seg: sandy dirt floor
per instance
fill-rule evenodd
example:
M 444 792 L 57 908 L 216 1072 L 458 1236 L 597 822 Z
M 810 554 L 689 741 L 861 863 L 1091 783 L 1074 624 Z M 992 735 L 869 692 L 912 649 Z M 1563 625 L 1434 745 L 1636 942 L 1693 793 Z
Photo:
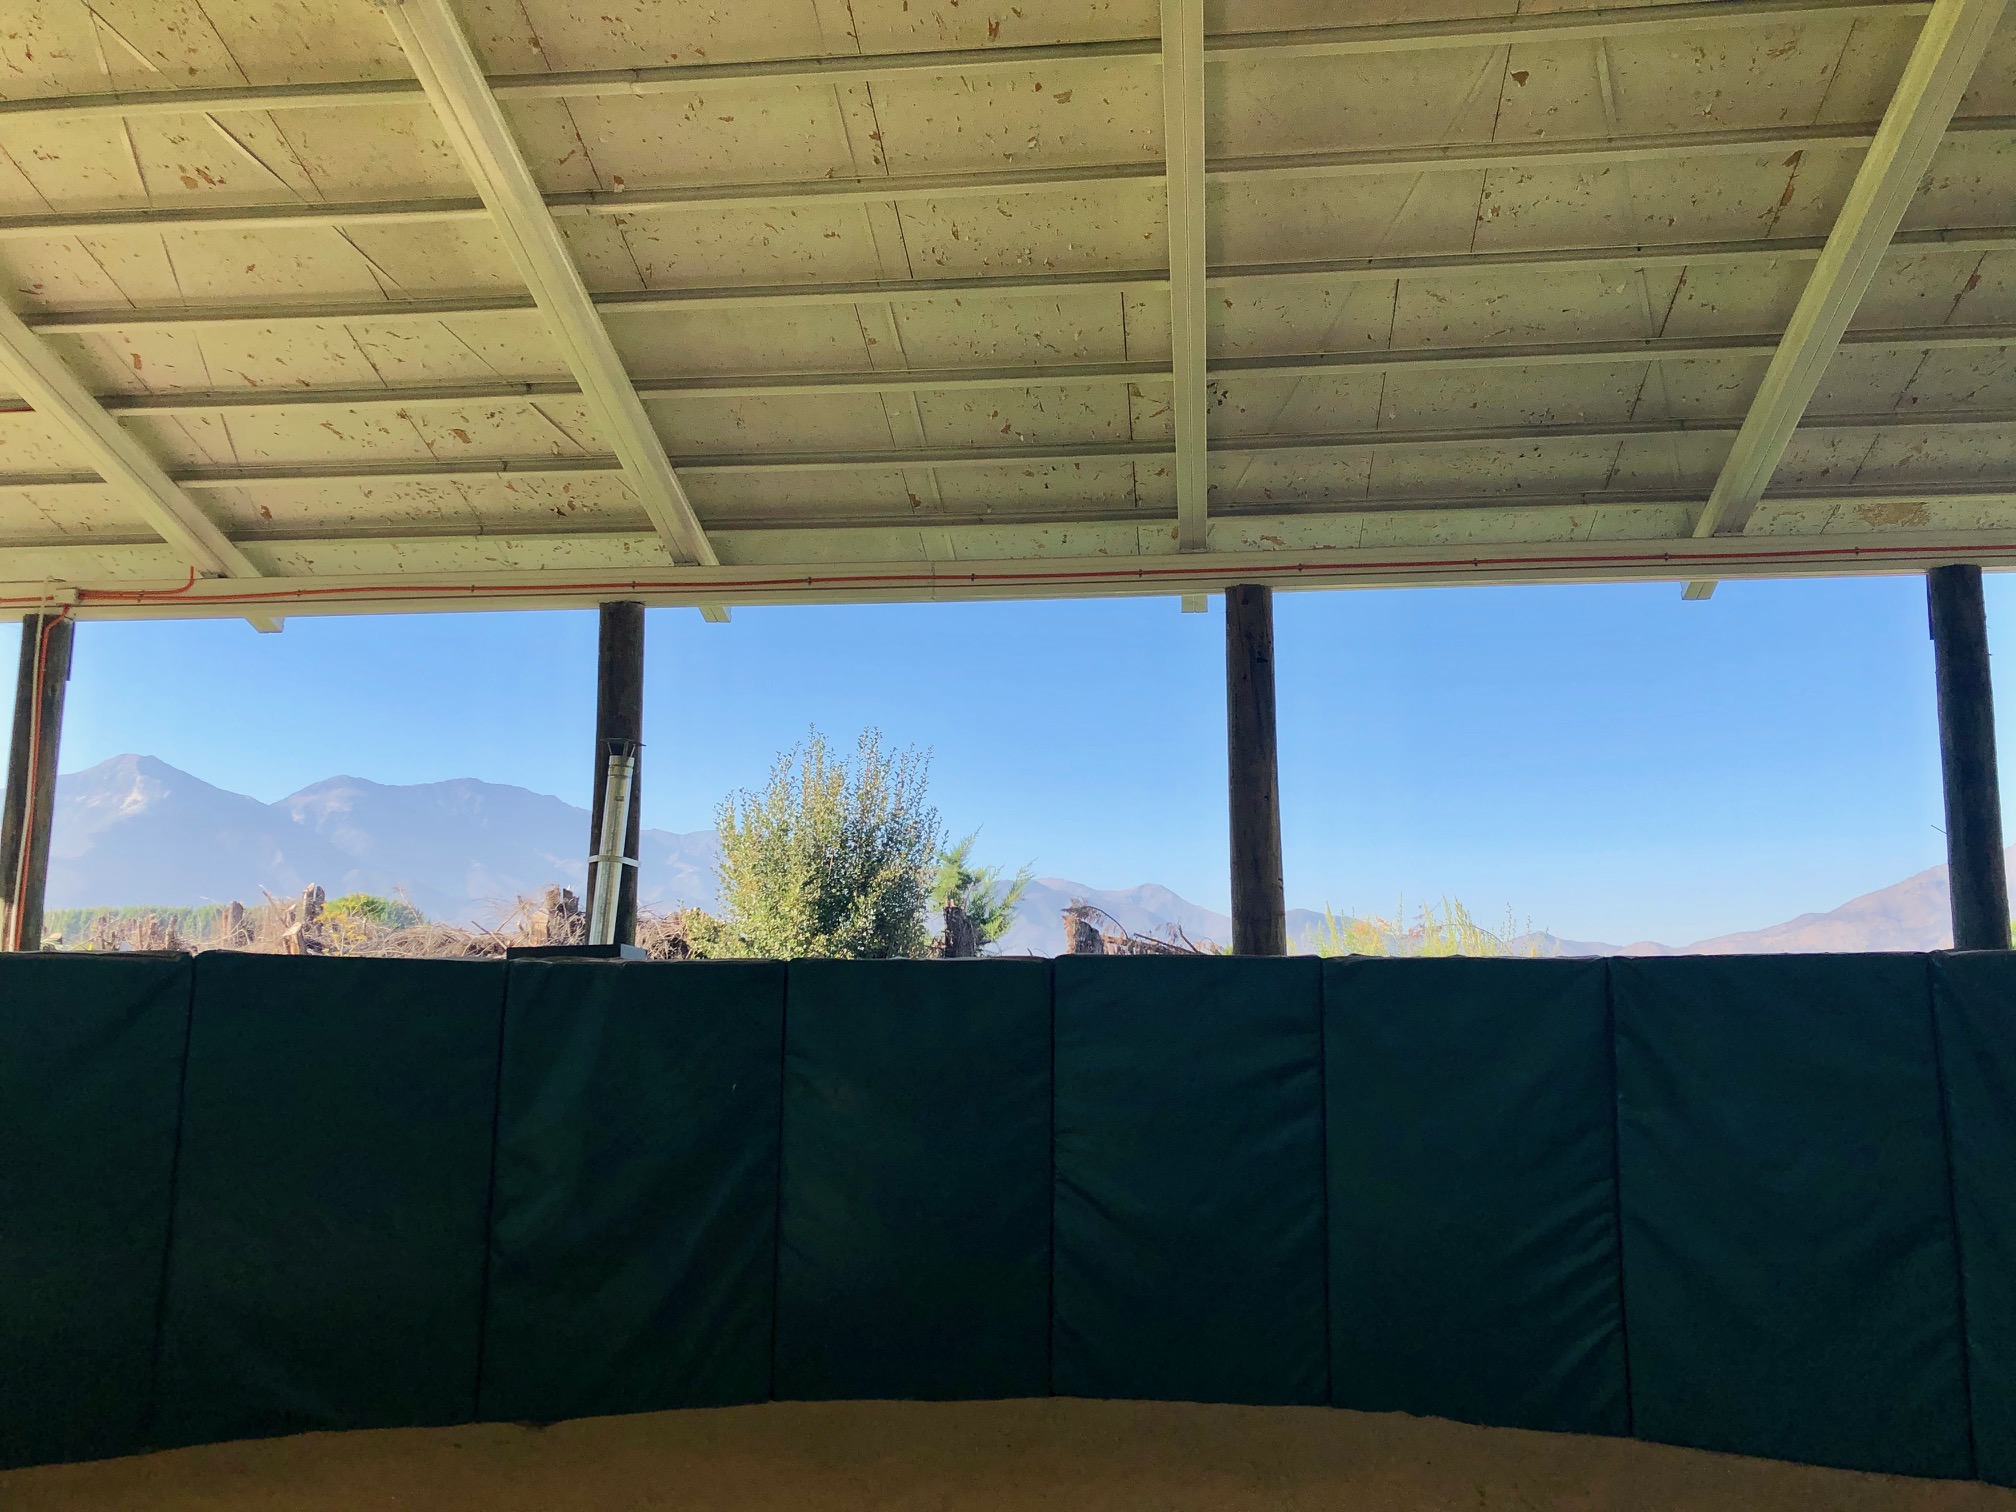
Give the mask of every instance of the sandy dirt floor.
M 1332 1411 L 1053 1399 L 988 1403 L 789 1403 L 576 1421 L 540 1428 L 500 1425 L 313 1435 L 194 1448 L 140 1458 L 0 1472 L 0 1509 L 260 1509 L 264 1512 L 386 1508 L 544 1512 L 613 1509 L 981 1509 L 1065 1508 L 1086 1512 L 1324 1508 L 1324 1512 L 1410 1512 L 1414 1509 L 1631 1509 L 1850 1509 L 1854 1512 L 2016 1512 L 2016 1493 L 1984 1486 L 1840 1472 L 1624 1441 L 1473 1427 L 1426 1419 Z

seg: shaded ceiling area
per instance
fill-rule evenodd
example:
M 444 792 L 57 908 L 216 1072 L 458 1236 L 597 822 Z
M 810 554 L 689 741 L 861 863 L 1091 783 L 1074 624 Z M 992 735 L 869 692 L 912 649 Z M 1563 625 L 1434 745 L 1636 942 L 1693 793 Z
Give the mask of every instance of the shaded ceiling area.
M 0 615 L 66 602 L 87 615 L 252 614 L 586 603 L 617 595 L 688 604 L 1210 590 L 1238 580 L 1308 585 L 1892 571 L 2016 556 L 2016 23 L 1980 0 L 1754 0 L 1577 8 L 1450 0 L 1370 0 L 1341 11 L 1313 0 L 777 0 L 730 6 L 647 0 L 0 0 L 0 275 L 15 318 L 0 331 Z

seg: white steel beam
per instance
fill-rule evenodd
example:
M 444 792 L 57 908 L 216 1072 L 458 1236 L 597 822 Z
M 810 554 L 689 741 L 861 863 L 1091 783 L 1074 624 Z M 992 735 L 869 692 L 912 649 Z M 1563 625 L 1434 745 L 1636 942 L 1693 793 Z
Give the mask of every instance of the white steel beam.
M 1206 173 L 1203 0 L 1161 0 L 1162 73 L 1168 259 L 1178 543 L 1186 551 L 1204 550 L 1208 533 L 1208 468 L 1206 264 Z
M 1880 531 L 1852 535 L 1482 542 L 1219 551 L 1197 556 L 1140 546 L 1126 554 L 899 560 L 872 564 L 806 558 L 706 568 L 550 565 L 512 570 L 303 574 L 256 584 L 202 579 L 189 592 L 163 599 L 160 590 L 180 583 L 95 579 L 77 586 L 72 613 L 80 619 L 233 617 L 251 613 L 344 614 L 590 606 L 617 594 L 656 605 L 703 605 L 731 598 L 738 603 L 885 602 L 1071 598 L 1211 592 L 1252 581 L 1284 589 L 1574 581 L 1683 581 L 1707 570 L 1722 578 L 1919 572 L 1947 562 L 1970 561 L 1993 567 L 2016 567 L 2016 529 L 1953 532 Z M 10 580 L 0 567 L 0 618 L 16 618 L 48 602 L 39 580 Z M 487 538 L 491 561 L 512 540 Z
M 497 229 L 599 424 L 622 463 L 625 476 L 676 562 L 712 565 L 715 555 L 592 301 L 502 111 L 488 87 L 477 58 L 446 0 L 384 0 L 381 6 L 442 125 L 496 223 Z
M 1696 522 L 1696 537 L 1741 533 L 1755 510 L 1923 178 L 2004 11 L 2005 0 L 1935 0 L 1888 107 L 1715 484 Z M 1713 591 L 1711 581 L 1691 582 L 1686 597 L 1705 598 Z
M 1601 167 L 1642 161 L 1866 148 L 1877 136 L 1879 125 L 1853 123 L 1412 147 L 1220 158 L 1206 163 L 1208 179 L 1275 181 L 1571 166 Z M 867 178 L 828 179 L 561 192 L 544 196 L 545 209 L 554 216 L 631 216 L 697 210 L 746 210 L 797 206 L 996 198 L 1031 193 L 1100 191 L 1165 179 L 1167 165 L 1159 159 L 1100 164 Z M 405 200 L 77 210 L 0 217 L 0 239 L 94 236 L 173 229 L 244 230 L 480 220 L 489 212 L 483 199 L 441 197 Z M 2016 116 L 1970 116 L 1951 125 L 1954 134 L 2016 136 Z M 386 0 L 388 14 L 400 9 L 395 0 Z M 436 4 L 439 0 L 407 0 L 407 4 Z
M 819 518 L 787 510 L 736 510 L 712 532 L 729 564 L 802 559 L 829 552 L 834 562 L 868 565 L 900 559 L 920 549 L 923 532 L 981 531 L 994 553 L 1097 554 L 1108 548 L 1086 539 L 1118 529 L 1141 532 L 1150 553 L 1170 550 L 1165 515 L 1147 514 L 1120 501 L 1092 507 L 1046 505 L 1026 499 L 997 505 L 974 503 L 931 510 L 926 525 L 909 508 L 893 507 Z M 345 571 L 498 571 L 516 568 L 633 569 L 656 541 L 646 524 L 606 518 L 545 525 L 523 522 L 483 525 L 447 518 L 395 523 L 378 532 L 358 533 L 339 523 L 247 529 L 237 540 L 249 551 L 323 575 Z M 1464 544 L 1493 545 L 1476 518 L 1493 514 L 1604 513 L 1612 522 L 1631 514 L 1661 513 L 1687 529 L 1699 494 L 1669 487 L 1537 494 L 1399 495 L 1287 508 L 1267 500 L 1222 505 L 1213 512 L 1214 531 L 1249 537 L 1263 530 L 1307 546 L 1312 533 L 1356 530 L 1367 519 L 1448 520 Z M 2016 507 L 2016 476 L 1912 490 L 1874 483 L 1771 494 L 1768 503 L 1804 519 L 1826 518 L 1825 535 L 1888 534 L 1901 527 L 1866 525 L 1867 512 L 1906 518 L 1954 507 L 1969 519 Z M 142 580 L 165 571 L 169 548 L 147 536 L 108 533 L 81 539 L 55 531 L 0 548 L 0 582 Z M 1062 552 L 1049 536 L 1086 531 Z M 1582 524 L 1562 528 L 1582 539 Z
M 1392 23 L 1213 35 L 1204 43 L 1207 62 L 1472 48 L 1743 27 L 1796 25 L 1811 21 L 1911 18 L 1926 14 L 1931 0 L 1688 0 L 1678 3 L 1487 19 Z M 720 89 L 739 85 L 852 84 L 906 74 L 953 74 L 1155 57 L 1159 46 L 1155 38 L 672 65 L 654 67 L 490 76 L 491 91 L 504 100 L 642 95 Z M 422 92 L 414 81 L 391 79 L 322 83 L 150 90 L 0 101 L 0 119 L 68 119 L 421 104 Z
M 152 529 L 197 573 L 243 578 L 259 577 L 258 569 L 167 473 L 146 448 L 109 413 L 40 337 L 36 336 L 5 301 L 0 301 L 0 364 L 20 394 L 67 433 L 103 482 L 110 484 Z M 264 614 L 253 617 L 254 626 L 264 631 L 278 630 L 278 622 Z

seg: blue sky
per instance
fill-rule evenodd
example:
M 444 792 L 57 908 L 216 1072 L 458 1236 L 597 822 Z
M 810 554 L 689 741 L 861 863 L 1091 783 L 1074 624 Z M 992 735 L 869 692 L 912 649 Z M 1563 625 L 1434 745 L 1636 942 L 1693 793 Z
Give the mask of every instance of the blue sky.
M 1943 860 L 1933 697 L 1922 578 L 1725 584 L 1710 603 L 1683 603 L 1674 584 L 1279 594 L 1276 602 L 1288 901 L 1362 911 L 1453 893 L 1492 924 L 1506 912 L 1576 939 L 1685 941 L 1826 908 Z M 703 829 L 724 792 L 759 782 L 775 753 L 815 725 L 844 742 L 865 724 L 934 751 L 933 795 L 954 832 L 980 826 L 982 856 L 1105 888 L 1155 880 L 1216 909 L 1226 907 L 1221 607 L 1200 617 L 1161 600 L 737 610 L 730 626 L 705 625 L 692 611 L 652 611 L 648 633 L 645 822 L 664 829 Z M 590 612 L 294 620 L 276 637 L 230 622 L 82 625 L 62 751 L 66 772 L 133 750 L 267 801 L 339 772 L 397 784 L 471 775 L 585 801 L 590 780 L 595 622 Z M 1988 579 L 2007 770 L 2016 767 L 2016 579 Z M 0 635 L 11 668 L 15 630 Z

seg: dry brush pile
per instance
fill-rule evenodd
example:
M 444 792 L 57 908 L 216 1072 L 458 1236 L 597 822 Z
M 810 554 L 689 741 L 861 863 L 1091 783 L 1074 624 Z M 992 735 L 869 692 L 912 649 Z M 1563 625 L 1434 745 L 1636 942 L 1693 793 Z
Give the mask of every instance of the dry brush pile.
M 46 948 L 104 951 L 199 951 L 221 949 L 277 954 L 416 958 L 497 958 L 513 947 L 583 943 L 587 921 L 576 892 L 557 885 L 514 900 L 494 930 L 428 921 L 403 902 L 355 894 L 329 899 L 321 886 L 310 886 L 298 898 L 282 899 L 267 894 L 264 902 L 249 908 L 236 901 L 216 910 L 110 910 L 94 915 L 73 939 L 59 934 L 45 938 Z M 692 909 L 663 913 L 639 911 L 637 942 L 656 960 L 680 960 L 706 953 L 694 941 L 713 922 Z

